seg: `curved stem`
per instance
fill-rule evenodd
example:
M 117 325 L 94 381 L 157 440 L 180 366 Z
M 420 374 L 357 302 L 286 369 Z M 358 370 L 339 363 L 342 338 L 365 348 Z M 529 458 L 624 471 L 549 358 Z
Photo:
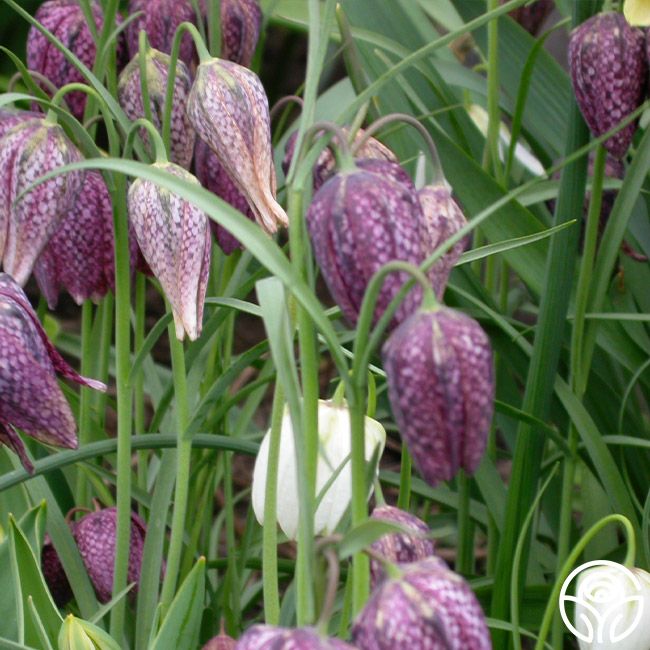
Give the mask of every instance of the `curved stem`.
M 168 161 L 166 148 L 163 141 L 154 124 L 146 118 L 139 118 L 131 124 L 128 131 L 125 146 L 125 155 L 130 155 L 133 139 L 139 128 L 145 128 L 151 137 L 154 145 L 155 159 L 155 163 L 163 163 Z
M 623 564 L 628 568 L 633 567 L 636 550 L 636 543 L 633 525 L 625 516 L 617 514 L 612 514 L 602 519 L 591 527 L 583 536 L 570 553 L 557 576 L 557 578 L 547 604 L 540 628 L 538 639 L 534 650 L 543 650 L 550 627 L 557 610 L 557 605 L 562 586 L 577 560 L 589 542 L 607 525 L 611 523 L 620 523 L 624 528 L 627 540 L 627 552 Z
M 434 141 L 429 132 L 419 120 L 412 115 L 401 113 L 394 113 L 382 117 L 372 123 L 365 129 L 363 134 L 352 144 L 352 149 L 355 153 L 376 133 L 388 124 L 395 122 L 402 122 L 414 127 L 419 133 L 425 142 L 428 148 L 434 173 L 433 180 L 435 184 L 444 183 L 445 180 L 441 163 Z
M 270 108 L 269 115 L 271 122 L 276 115 L 282 108 L 291 103 L 297 103 L 302 110 L 304 103 L 302 98 L 296 95 L 288 95 L 281 98 Z
M 327 635 L 329 621 L 332 615 L 334 608 L 340 575 L 340 567 L 338 557 L 334 549 L 328 544 L 323 550 L 323 554 L 327 560 L 328 566 L 328 575 L 326 592 L 320 616 L 317 623 L 317 628 L 322 635 Z
M 49 90 L 51 98 L 57 93 L 57 87 L 45 76 L 39 72 L 34 70 L 28 70 L 30 76 L 37 80 Z M 15 86 L 19 79 L 23 78 L 22 72 L 17 72 L 9 79 L 6 92 L 10 93 L 14 92 Z
M 311 146 L 313 140 L 316 136 L 321 137 L 324 135 L 321 131 L 326 131 L 332 133 L 336 138 L 338 147 L 334 148 L 337 164 L 340 171 L 345 171 L 355 168 L 354 161 L 347 137 L 343 129 L 338 125 L 332 122 L 324 121 L 316 122 L 306 130 L 302 145 L 298 152 L 298 162 L 302 157 L 307 147 Z

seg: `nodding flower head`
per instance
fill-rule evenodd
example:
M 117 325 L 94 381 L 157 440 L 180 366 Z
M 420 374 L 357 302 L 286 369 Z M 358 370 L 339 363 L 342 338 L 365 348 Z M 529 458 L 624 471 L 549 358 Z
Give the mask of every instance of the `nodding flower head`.
M 77 448 L 76 424 L 68 403 L 57 382 L 57 373 L 80 384 L 100 390 L 106 390 L 105 384 L 81 377 L 65 361 L 50 342 L 26 296 L 18 284 L 8 274 L 0 273 L 0 441 L 17 453 L 24 467 L 31 472 L 32 467 L 17 429 L 44 443 L 60 447 Z
M 261 25 L 262 15 L 258 0 L 221 0 L 220 10 L 221 22 L 221 58 L 226 59 L 247 67 L 251 65 L 252 59 L 258 42 Z
M 238 189 L 246 199 L 258 223 L 268 233 L 276 232 L 278 226 L 288 226 L 288 217 L 276 200 L 276 178 L 272 152 L 268 101 L 262 85 L 257 75 L 241 65 L 220 59 L 210 59 L 199 65 L 188 101 L 187 109 L 189 118 L 197 133 L 208 145 Z
M 322 637 L 316 629 L 306 628 L 292 629 L 260 624 L 251 626 L 236 644 L 236 650 L 354 650 L 354 647 L 338 639 Z
M 128 195 L 128 211 L 142 255 L 161 285 L 170 303 L 178 337 L 181 341 L 186 333 L 191 340 L 195 340 L 201 333 L 211 251 L 211 239 L 207 216 L 192 204 L 154 183 L 143 179 L 137 179 L 130 187 Z M 199 181 L 184 169 L 172 163 L 155 163 L 158 168 L 197 185 Z

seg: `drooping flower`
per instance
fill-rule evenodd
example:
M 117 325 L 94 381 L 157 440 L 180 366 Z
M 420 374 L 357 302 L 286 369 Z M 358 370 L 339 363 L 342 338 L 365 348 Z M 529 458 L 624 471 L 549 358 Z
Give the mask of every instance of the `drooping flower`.
M 224 200 L 251 220 L 256 220 L 247 200 L 234 183 L 216 156 L 205 142 L 197 138 L 195 148 L 194 166 L 196 175 L 203 186 Z M 226 229 L 211 219 L 210 225 L 217 242 L 225 254 L 229 255 L 238 248 L 242 247 L 242 243 Z
M 140 16 L 132 21 L 126 29 L 129 56 L 133 57 L 138 53 L 139 45 L 139 34 L 142 29 L 146 32 L 148 40 L 152 47 L 170 55 L 175 33 L 180 24 L 184 22 L 196 24 L 196 13 L 190 0 L 130 0 L 128 7 L 130 16 L 140 11 Z M 195 58 L 195 49 L 190 34 L 183 34 L 179 53 L 179 57 L 190 69 Z
M 375 138 L 369 137 L 361 146 L 353 151 L 357 161 L 374 159 L 398 163 L 398 159 L 392 151 Z M 335 171 L 336 165 L 335 157 L 330 148 L 326 147 L 320 154 L 313 168 L 313 187 L 314 193 L 330 178 Z M 281 164 L 284 174 L 288 174 L 291 163 L 295 154 L 295 148 L 298 132 L 294 131 L 287 140 L 285 147 L 285 154 Z M 359 143 L 365 134 L 364 129 L 359 129 L 355 136 L 353 146 Z M 349 138 L 349 130 L 345 126 L 341 130 L 345 136 Z
M 338 639 L 321 637 L 316 630 L 308 628 L 291 629 L 267 625 L 254 625 L 240 638 L 235 647 L 236 650 L 354 650 L 354 647 Z
M 4 137 L 5 135 L 15 127 L 25 122 L 35 118 L 42 119 L 43 115 L 37 112 L 24 110 L 4 108 L 0 108 L 0 138 Z
M 275 232 L 278 226 L 287 226 L 288 220 L 287 215 L 276 199 L 276 178 L 272 152 L 268 101 L 263 87 L 257 75 L 241 65 L 220 59 L 209 59 L 199 65 L 188 101 L 187 110 L 189 118 L 199 137 L 206 142 L 238 189 L 246 198 L 257 221 L 268 234 Z
M 95 61 L 96 51 L 95 42 L 80 3 L 76 0 L 47 0 L 39 8 L 35 15 L 36 19 L 68 47 L 88 68 L 92 69 Z M 85 78 L 57 47 L 53 44 L 37 28 L 31 26 L 27 38 L 27 67 L 42 74 L 58 88 L 73 82 L 84 82 Z M 86 93 L 74 91 L 66 95 L 66 101 L 76 119 L 82 119 L 87 98 Z M 97 32 L 101 33 L 104 21 L 103 13 L 100 4 L 93 0 L 90 6 Z M 125 55 L 121 37 L 118 41 L 118 67 Z
M 186 115 L 186 104 L 191 85 L 191 79 L 189 71 L 185 64 L 179 60 L 176 69 L 171 116 L 170 147 L 171 161 L 189 170 L 193 154 L 195 137 L 195 133 Z M 152 120 L 158 131 L 162 131 L 163 118 L 169 72 L 170 56 L 153 48 L 148 48 L 146 52 L 146 79 Z M 132 120 L 145 117 L 141 81 L 140 58 L 137 53 L 120 75 L 118 85 L 118 99 L 127 116 Z M 144 141 L 148 143 L 148 136 L 143 128 L 141 132 Z
M 112 202 L 107 187 L 100 173 L 91 171 L 86 173 L 82 189 L 73 206 L 67 213 L 35 264 L 34 274 L 51 310 L 56 307 L 60 289 L 65 288 L 78 305 L 89 299 L 98 302 L 114 285 L 114 239 Z
M 548 15 L 552 12 L 554 5 L 553 0 L 537 0 L 525 6 L 521 6 L 509 12 L 509 15 L 533 36 L 537 34 Z M 506 0 L 501 0 L 502 5 Z
M 453 198 L 449 189 L 445 182 L 423 187 L 417 194 L 423 211 L 425 231 L 422 236 L 425 247 L 425 257 L 427 257 L 441 245 L 465 226 L 467 222 L 462 211 Z M 444 293 L 451 270 L 460 257 L 466 245 L 466 240 L 460 240 L 439 258 L 430 269 L 428 274 L 437 297 L 441 299 Z
M 203 645 L 201 650 L 235 650 L 237 643 L 237 641 L 225 633 L 224 623 L 222 619 L 220 633 L 210 639 Z
M 62 166 L 81 160 L 81 153 L 67 137 L 61 127 L 41 118 L 21 122 L 8 132 L 0 140 L 0 166 L 4 172 L 0 185 L 0 256 L 5 270 L 21 285 L 25 284 L 38 257 L 66 213 L 73 206 L 83 182 L 84 173 L 75 171 L 58 175 L 40 184 L 25 194 L 22 193 L 40 177 Z
M 405 532 L 390 533 L 381 537 L 370 546 L 372 550 L 394 564 L 402 564 L 417 561 L 433 555 L 435 549 L 434 542 L 428 536 L 430 532 L 429 528 L 421 519 L 410 513 L 393 506 L 384 505 L 375 507 L 371 515 L 372 519 L 398 524 L 407 529 L 411 530 L 412 534 Z M 384 568 L 378 559 L 371 557 L 370 561 L 371 579 L 373 588 L 384 577 Z
M 306 218 L 314 254 L 331 293 L 347 320 L 352 324 L 356 323 L 366 289 L 373 275 L 388 262 L 398 259 L 418 266 L 424 259 L 421 233 L 424 226 L 424 215 L 414 187 L 398 180 L 404 173 L 396 163 L 376 161 L 358 161 L 358 168 L 353 171 L 336 173 L 315 193 Z M 410 279 L 406 273 L 391 273 L 384 282 L 376 304 L 375 321 L 380 317 L 406 281 Z M 421 288 L 417 285 L 407 295 L 396 312 L 393 324 L 401 322 L 416 310 L 421 300 Z M 376 172 L 376 165 L 382 164 L 382 174 L 364 169 L 367 162 Z M 394 172 L 389 173 L 386 168 L 391 166 Z
M 221 0 L 220 8 L 221 28 L 221 58 L 235 62 L 249 68 L 257 45 L 261 26 L 262 13 L 257 0 Z
M 640 106 L 644 99 L 647 83 L 647 63 L 645 49 L 645 38 L 642 30 L 631 26 L 622 14 L 615 12 L 606 12 L 595 15 L 574 29 L 569 41 L 569 65 L 575 96 L 581 111 L 593 135 L 597 137 L 615 127 L 627 116 Z M 623 158 L 636 130 L 636 121 L 627 125 L 605 141 L 604 146 L 615 158 Z
M 321 498 L 315 514 L 314 534 L 328 534 L 334 531 L 341 520 L 351 500 L 351 472 L 349 457 L 351 451 L 350 416 L 348 408 L 344 405 L 338 406 L 331 402 L 320 400 L 318 410 L 319 448 L 316 482 L 317 498 L 326 484 L 341 465 L 341 470 Z M 293 429 L 289 412 L 286 408 L 281 425 L 278 477 L 278 488 L 277 519 L 280 527 L 290 540 L 296 538 L 298 527 L 298 505 L 299 499 Z M 255 464 L 252 489 L 252 506 L 258 521 L 264 524 L 264 509 L 270 437 L 270 429 L 262 441 Z M 378 421 L 365 417 L 365 457 L 368 462 L 376 455 L 381 455 L 385 441 L 385 431 Z
M 24 467 L 30 472 L 33 468 L 25 452 L 23 443 L 17 433 L 18 429 L 41 442 L 56 446 L 72 448 L 77 447 L 76 424 L 68 403 L 57 382 L 56 373 L 80 384 L 99 390 L 105 390 L 106 386 L 100 382 L 82 377 L 73 370 L 50 343 L 35 313 L 20 286 L 8 274 L 0 273 L 0 441 L 17 453 Z
M 416 648 L 426 648 L 432 650 L 491 650 L 491 640 L 482 609 L 469 585 L 462 577 L 448 569 L 445 562 L 435 556 L 420 561 L 399 566 L 401 576 L 384 580 L 377 586 L 353 625 L 352 641 L 359 650 L 412 650 Z
M 131 186 L 128 193 L 128 211 L 143 257 L 160 283 L 171 305 L 178 339 L 183 340 L 185 332 L 192 341 L 201 334 L 203 313 L 209 270 L 211 242 L 208 218 L 201 210 L 167 190 L 147 180 L 137 179 Z M 184 169 L 172 163 L 162 162 L 154 165 L 178 177 L 199 185 L 198 180 Z
M 382 355 L 388 383 L 390 403 L 401 434 L 422 477 L 432 486 L 452 478 L 460 468 L 471 474 L 476 470 L 484 453 L 493 413 L 494 385 L 492 354 L 489 340 L 477 322 L 461 312 L 444 307 L 436 310 L 420 310 L 399 326 L 384 344 Z

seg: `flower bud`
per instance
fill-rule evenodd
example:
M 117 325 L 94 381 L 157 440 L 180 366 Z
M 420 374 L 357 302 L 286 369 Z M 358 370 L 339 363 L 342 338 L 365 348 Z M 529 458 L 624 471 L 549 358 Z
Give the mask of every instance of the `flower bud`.
M 645 96 L 647 81 L 647 66 L 645 50 L 645 38 L 642 30 L 630 26 L 622 14 L 615 12 L 608 12 L 595 15 L 574 29 L 569 41 L 569 66 L 576 99 L 582 113 L 593 135 L 597 137 L 615 127 L 627 116 L 640 106 Z M 638 119 L 606 140 L 604 146 L 615 158 L 623 158 L 633 137 Z
M 93 69 L 96 53 L 95 42 L 83 11 L 78 0 L 48 0 L 41 5 L 35 15 L 36 19 L 51 32 L 89 68 Z M 37 71 L 47 78 L 58 88 L 73 82 L 85 82 L 84 76 L 53 43 L 48 40 L 36 27 L 31 26 L 27 38 L 27 65 L 29 69 Z M 66 95 L 66 100 L 73 115 L 78 119 L 82 119 L 87 98 L 86 93 L 74 91 Z M 102 9 L 98 2 L 92 1 L 90 7 L 97 32 L 101 33 L 104 21 Z M 124 55 L 124 49 L 121 37 L 118 41 L 118 65 Z
M 288 222 L 287 215 L 275 199 L 276 179 L 271 145 L 270 122 L 267 97 L 258 77 L 248 69 L 235 63 L 219 59 L 212 59 L 199 65 L 188 101 L 187 109 L 189 118 L 197 133 L 210 147 L 238 189 L 246 198 L 257 222 L 269 233 L 275 232 L 278 225 L 286 226 Z
M 108 602 L 112 597 L 117 525 L 117 510 L 114 506 L 87 514 L 73 525 L 73 535 L 78 546 L 80 554 L 96 593 L 98 600 L 103 603 Z M 135 582 L 136 586 L 132 590 L 133 594 L 137 593 L 146 531 L 146 525 L 137 514 L 131 513 L 130 541 L 127 582 Z
M 521 6 L 509 12 L 509 15 L 527 31 L 534 36 L 539 33 L 541 27 L 548 16 L 552 11 L 554 7 L 553 0 L 537 0 L 525 6 Z M 501 4 L 504 4 L 506 0 L 501 0 Z
M 572 633 L 578 637 L 580 650 L 648 650 L 650 646 L 650 619 L 644 609 L 650 601 L 650 573 L 638 568 L 629 568 L 614 562 L 604 562 L 579 572 L 575 597 L 570 597 L 575 603 L 574 628 L 566 621 Z
M 426 186 L 417 193 L 423 211 L 426 234 L 422 235 L 425 243 L 425 257 L 427 257 L 448 239 L 457 233 L 467 222 L 460 208 L 452 197 L 448 187 L 443 183 Z M 461 240 L 455 244 L 435 262 L 428 273 L 431 282 L 438 299 L 442 299 L 451 270 L 460 257 L 466 245 L 466 240 Z
M 333 297 L 350 323 L 355 325 L 369 280 L 382 266 L 395 259 L 419 265 L 424 258 L 421 236 L 424 217 L 414 187 L 396 181 L 387 173 L 377 174 L 363 169 L 364 162 L 359 162 L 359 168 L 351 172 L 337 173 L 317 191 L 308 210 L 306 219 L 314 254 Z M 405 272 L 391 273 L 384 281 L 376 305 L 374 317 L 377 321 L 409 277 Z M 421 300 L 421 287 L 416 286 L 407 295 L 396 312 L 393 324 L 401 322 L 416 310 Z M 392 165 L 400 169 L 395 163 L 381 162 L 384 167 Z
M 185 64 L 179 60 L 176 69 L 171 116 L 170 147 L 171 161 L 189 170 L 193 154 L 195 133 L 186 115 L 186 104 L 191 85 L 190 73 Z M 158 131 L 162 131 L 169 73 L 170 56 L 152 48 L 147 49 L 145 59 L 146 77 L 152 121 Z M 118 85 L 118 99 L 126 115 L 133 121 L 146 116 L 143 103 L 140 68 L 140 58 L 137 53 L 120 75 Z M 140 133 L 151 154 L 151 147 L 146 129 L 141 129 Z
M 0 441 L 17 453 L 24 467 L 29 471 L 33 469 L 16 429 L 44 443 L 62 447 L 77 448 L 76 424 L 68 403 L 57 382 L 56 372 L 80 384 L 100 390 L 106 390 L 105 384 L 81 377 L 65 361 L 49 341 L 25 294 L 9 275 L 0 272 Z
M 0 256 L 4 268 L 19 284 L 24 285 L 32 271 L 33 265 L 65 214 L 73 206 L 83 181 L 84 173 L 76 171 L 58 175 L 42 183 L 23 195 L 23 191 L 33 184 L 38 178 L 62 166 L 81 160 L 81 154 L 65 134 L 61 127 L 41 118 L 22 122 L 8 132 L 0 141 L 0 166 L 4 171 L 0 186 Z
M 190 0 L 130 0 L 128 7 L 129 16 L 141 11 L 140 16 L 132 21 L 126 29 L 129 56 L 134 57 L 139 51 L 139 34 L 141 30 L 145 30 L 149 42 L 152 47 L 170 55 L 176 29 L 184 22 L 196 23 L 196 13 Z M 182 38 L 178 57 L 190 68 L 195 58 L 195 49 L 190 35 L 186 33 Z
M 194 157 L 195 174 L 203 186 L 224 200 L 251 220 L 256 220 L 247 200 L 237 188 L 217 157 L 205 142 L 197 138 Z M 211 219 L 210 225 L 217 242 L 225 254 L 229 255 L 235 250 L 242 247 L 242 243 L 227 230 Z
M 401 577 L 385 580 L 377 586 L 353 625 L 352 641 L 359 650 L 412 650 L 416 648 L 429 648 L 433 650 L 492 650 L 490 636 L 481 607 L 467 582 L 449 569 L 443 561 L 433 556 L 415 563 L 400 565 Z
M 159 281 L 171 305 L 178 339 L 183 340 L 185 333 L 194 341 L 201 333 L 203 313 L 209 270 L 211 242 L 207 216 L 195 206 L 156 184 L 143 179 L 136 179 L 128 191 L 128 211 L 142 255 Z M 177 165 L 167 162 L 154 164 L 159 168 L 178 177 L 199 185 L 195 177 Z
M 383 346 L 382 355 L 388 383 L 390 403 L 401 434 L 422 477 L 432 486 L 451 479 L 461 467 L 468 473 L 473 473 L 479 465 L 485 449 L 493 412 L 494 386 L 492 355 L 489 340 L 477 322 L 461 312 L 442 307 L 435 311 L 418 311 L 395 330 Z
M 101 174 L 95 171 L 86 172 L 83 187 L 71 210 L 67 213 L 35 264 L 34 274 L 51 310 L 56 307 L 60 288 L 64 287 L 79 306 L 88 298 L 98 302 L 114 285 L 114 252 L 113 209 L 110 195 Z
M 319 447 L 316 482 L 316 494 L 320 501 L 315 513 L 314 534 L 329 534 L 335 530 L 350 503 L 352 490 L 349 457 L 351 450 L 350 415 L 346 405 L 337 406 L 332 402 L 320 400 L 318 409 Z M 281 424 L 278 485 L 277 522 L 289 539 L 296 539 L 298 526 L 299 495 L 293 430 L 289 411 L 286 407 Z M 270 439 L 270 429 L 262 441 L 255 464 L 252 489 L 252 506 L 257 519 L 263 526 L 267 471 Z M 365 457 L 368 462 L 377 454 L 381 456 L 385 442 L 385 430 L 377 420 L 365 417 Z M 320 492 L 342 463 L 346 463 L 325 493 L 319 498 Z
M 423 559 L 434 554 L 434 542 L 428 538 L 430 531 L 427 525 L 421 519 L 399 508 L 386 505 L 375 507 L 371 515 L 372 519 L 394 523 L 413 531 L 413 535 L 406 532 L 396 532 L 382 536 L 371 545 L 372 550 L 394 564 L 403 564 Z M 378 559 L 371 557 L 370 562 L 371 580 L 373 588 L 384 576 L 383 566 Z
M 316 630 L 308 628 L 291 629 L 259 624 L 251 627 L 239 640 L 235 646 L 236 650 L 355 650 L 352 646 L 338 639 L 321 637 Z
M 392 151 L 375 138 L 370 137 L 354 152 L 357 162 L 368 159 L 388 161 L 394 163 L 398 163 L 398 159 Z M 328 146 L 320 154 L 313 168 L 313 189 L 315 193 L 332 175 L 336 167 L 336 160 L 331 150 Z M 285 147 L 285 155 L 282 162 L 282 170 L 287 175 L 295 152 L 295 148 L 298 132 L 294 131 L 287 140 Z M 359 129 L 355 137 L 355 145 L 359 142 L 365 133 L 363 129 Z M 349 130 L 344 126 L 341 131 L 348 137 Z
M 221 58 L 235 62 L 246 67 L 250 67 L 257 44 L 261 27 L 262 13 L 257 0 L 221 0 L 220 10 L 221 24 Z
M 220 634 L 215 636 L 210 639 L 203 645 L 201 650 L 235 650 L 238 641 L 224 633 L 223 624 Z

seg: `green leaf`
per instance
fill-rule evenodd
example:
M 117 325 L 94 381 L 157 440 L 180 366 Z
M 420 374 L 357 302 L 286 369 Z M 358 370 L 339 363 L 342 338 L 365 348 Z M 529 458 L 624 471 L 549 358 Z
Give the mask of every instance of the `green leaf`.
M 369 519 L 348 531 L 338 545 L 338 555 L 341 560 L 345 559 L 363 550 L 368 547 L 379 538 L 392 533 L 406 533 L 413 536 L 419 536 L 418 533 L 411 528 L 393 522 L 383 521 L 375 519 Z
M 185 579 L 174 599 L 158 633 L 151 646 L 151 650 L 194 650 L 197 645 L 200 623 L 202 618 L 205 583 L 205 558 L 201 557 Z
M 10 526 L 9 530 L 11 563 L 14 585 L 17 597 L 16 612 L 19 628 L 19 640 L 38 646 L 40 642 L 40 635 L 38 629 L 40 623 L 51 643 L 55 643 L 62 620 L 50 594 L 40 568 L 40 559 L 37 559 L 24 534 L 13 517 L 10 517 Z M 41 621 L 34 621 L 28 601 L 32 598 L 34 605 Z

